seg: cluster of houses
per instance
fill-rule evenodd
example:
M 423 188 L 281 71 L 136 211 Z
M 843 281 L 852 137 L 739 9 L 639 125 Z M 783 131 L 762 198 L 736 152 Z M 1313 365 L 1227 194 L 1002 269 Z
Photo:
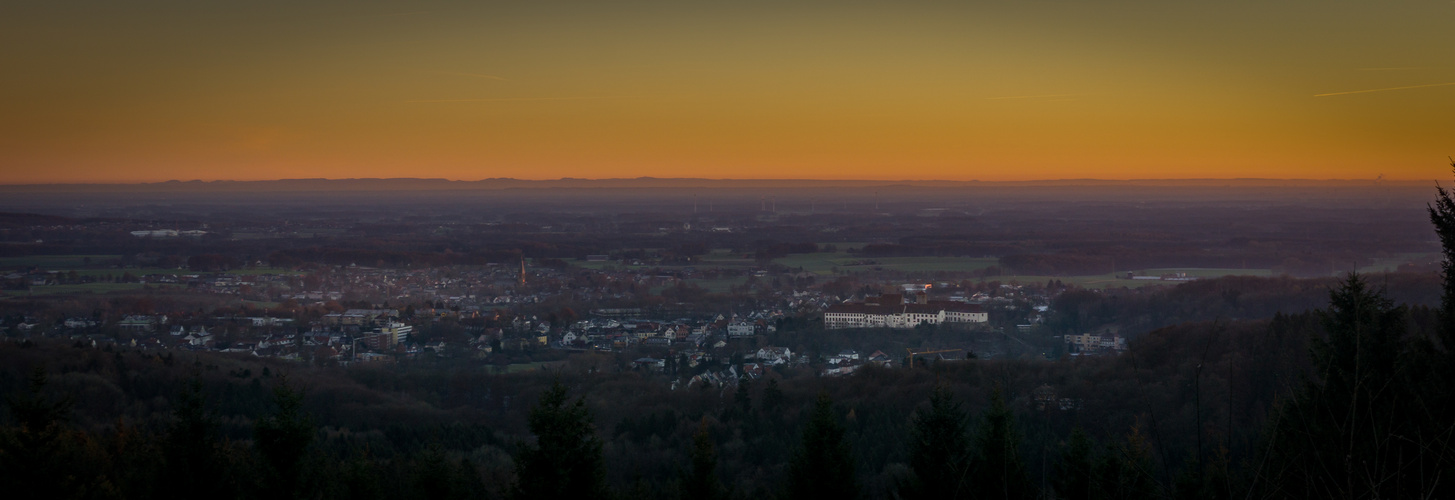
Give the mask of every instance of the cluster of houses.
M 838 354 L 827 358 L 826 362 L 829 366 L 820 373 L 824 376 L 840 376 L 849 374 L 863 367 L 872 365 L 886 367 L 893 367 L 894 360 L 882 351 L 877 350 L 866 357 L 861 357 L 857 351 L 851 350 L 844 350 Z
M 1032 391 L 1030 401 L 1030 407 L 1038 411 L 1047 411 L 1051 410 L 1062 411 L 1070 411 L 1080 409 L 1082 405 L 1082 400 L 1078 398 L 1059 397 L 1055 388 L 1047 384 L 1043 384 Z
M 618 351 L 638 345 L 679 349 L 711 346 L 721 347 L 725 339 L 751 337 L 756 335 L 776 332 L 776 320 L 784 316 L 783 311 L 756 311 L 747 315 L 727 317 L 721 314 L 701 319 L 654 320 L 601 318 L 578 321 L 559 331 L 552 329 L 549 323 L 541 322 L 533 327 L 540 337 L 549 340 L 552 347 L 570 349 L 592 349 L 602 351 Z M 517 318 L 515 327 L 520 328 L 532 328 L 529 321 Z
M 398 310 L 356 309 L 330 315 L 303 330 L 297 327 L 293 319 L 267 316 L 191 318 L 180 320 L 163 315 L 127 315 L 114 322 L 116 330 L 127 334 L 124 338 L 129 346 L 145 349 L 203 350 L 251 354 L 257 356 L 290 359 L 350 361 L 372 359 L 392 359 L 392 353 L 412 354 L 424 349 L 442 350 L 442 346 L 416 346 L 406 344 L 414 327 L 398 319 Z M 92 318 L 72 317 L 59 322 L 59 329 L 48 333 L 106 343 L 117 342 L 115 337 L 95 331 L 102 323 Z M 34 332 L 40 323 L 23 321 L 16 326 L 19 332 Z

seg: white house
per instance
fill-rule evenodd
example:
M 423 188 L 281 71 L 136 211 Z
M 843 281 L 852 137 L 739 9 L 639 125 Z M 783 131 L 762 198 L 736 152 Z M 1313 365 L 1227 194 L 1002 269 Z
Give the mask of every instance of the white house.
M 769 365 L 780 365 L 789 362 L 792 358 L 791 351 L 786 347 L 765 347 L 757 350 L 756 357 L 763 363 Z
M 728 325 L 727 330 L 728 337 L 749 337 L 755 335 L 755 328 L 754 324 L 746 321 L 737 321 Z

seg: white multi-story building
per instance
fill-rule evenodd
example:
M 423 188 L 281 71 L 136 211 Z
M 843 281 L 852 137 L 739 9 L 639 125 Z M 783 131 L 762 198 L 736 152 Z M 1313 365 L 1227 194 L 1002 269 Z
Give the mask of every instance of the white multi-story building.
M 380 325 L 375 331 L 364 336 L 364 340 L 367 346 L 377 350 L 391 348 L 407 340 L 413 329 L 410 325 L 403 323 L 391 321 Z
M 1068 345 L 1075 347 L 1075 351 L 1082 352 L 1109 351 L 1123 351 L 1127 349 L 1126 342 L 1124 338 L 1118 335 L 1096 335 L 1087 333 L 1078 335 L 1065 335 L 1064 338 Z
M 944 301 L 919 301 L 905 305 L 900 295 L 887 295 L 869 299 L 864 303 L 838 304 L 829 307 L 824 314 L 825 329 L 866 328 L 884 328 L 907 329 L 923 324 L 935 324 L 958 323 L 963 324 L 988 322 L 988 314 L 978 305 Z

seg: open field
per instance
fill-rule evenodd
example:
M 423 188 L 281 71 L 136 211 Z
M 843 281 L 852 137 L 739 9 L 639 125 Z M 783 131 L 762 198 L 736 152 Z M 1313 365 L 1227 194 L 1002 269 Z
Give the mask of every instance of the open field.
M 235 269 L 224 272 L 216 273 L 187 273 L 190 274 L 221 274 L 244 275 L 302 275 L 303 273 L 283 268 L 261 267 L 249 268 Z
M 1058 280 L 1068 285 L 1073 284 L 1085 288 L 1137 288 L 1162 285 L 1171 286 L 1182 282 L 1155 280 L 1130 280 L 1124 278 L 1125 272 L 1114 274 L 1075 276 L 1008 275 L 988 277 L 983 281 L 998 281 L 1002 283 L 1016 282 L 1020 284 L 1045 283 L 1050 280 Z M 1139 275 L 1153 276 L 1181 272 L 1191 277 L 1214 278 L 1231 275 L 1240 276 L 1273 276 L 1270 269 L 1222 269 L 1200 268 L 1168 268 L 1166 269 L 1150 269 L 1134 271 Z
M 154 274 L 176 275 L 177 274 L 189 274 L 186 270 L 171 268 L 121 268 L 119 269 L 75 269 L 76 275 L 94 277 L 111 276 L 118 277 L 128 273 L 134 276 L 144 276 Z M 60 268 L 55 270 L 66 272 L 71 269 Z
M 1131 280 L 1121 279 L 1111 274 L 1076 276 L 1011 275 L 993 276 L 984 278 L 984 282 L 998 281 L 1004 284 L 1044 284 L 1052 280 L 1058 280 L 1067 285 L 1074 285 L 1084 288 L 1139 288 L 1152 285 L 1172 285 L 1178 282 L 1171 282 L 1148 280 Z
M 937 271 L 966 272 L 973 271 L 996 265 L 999 259 L 991 258 L 955 257 L 864 257 L 842 252 L 826 253 L 794 254 L 774 261 L 793 269 L 801 267 L 804 271 L 822 275 L 832 275 L 836 269 L 842 272 L 850 272 L 858 270 L 888 270 L 910 272 L 932 272 Z
M 738 267 L 751 267 L 756 265 L 756 261 L 750 256 L 746 258 L 741 254 L 732 252 L 726 249 L 715 249 L 701 257 L 701 266 Z
M 569 261 L 573 266 L 585 269 L 598 270 L 598 271 L 609 267 L 617 267 L 621 266 L 618 262 L 612 261 L 592 262 L 578 259 L 578 260 Z
M 634 269 L 658 267 L 663 268 L 702 267 L 753 267 L 757 265 L 753 258 L 743 258 L 740 254 L 736 254 L 724 249 L 716 249 L 702 256 L 699 263 L 678 265 L 656 265 L 642 266 L 624 265 L 618 261 L 614 260 L 595 262 L 590 262 L 583 260 L 570 261 L 572 265 L 586 269 L 601 270 L 609 267 L 619 269 Z
M 113 259 L 120 259 L 120 255 L 33 255 L 35 256 L 11 257 L 0 258 L 0 269 L 20 267 L 38 267 L 49 270 L 60 269 L 73 269 L 96 264 Z
M 1386 272 L 1393 272 L 1397 270 L 1400 265 L 1411 262 L 1415 263 L 1436 262 L 1440 261 L 1442 257 L 1439 253 L 1403 253 L 1392 256 L 1376 260 L 1369 265 L 1364 266 L 1358 269 L 1358 272 L 1362 274 Z
M 1159 276 L 1165 274 L 1183 273 L 1190 277 L 1213 278 L 1231 275 L 1238 276 L 1255 276 L 1266 277 L 1274 275 L 1270 269 L 1242 269 L 1220 268 L 1159 268 L 1136 271 L 1137 275 L 1148 276 Z
M 947 272 L 970 272 L 998 265 L 998 259 L 978 257 L 866 257 L 844 251 L 852 244 L 837 244 L 841 251 L 793 254 L 773 261 L 777 264 L 823 276 L 860 271 Z M 1178 282 L 1154 280 L 1129 280 L 1124 278 L 1126 270 L 1113 274 L 1074 276 L 1009 275 L 986 277 L 985 281 L 1032 283 L 1044 283 L 1049 280 L 1058 279 L 1064 283 L 1090 288 L 1138 288 L 1151 285 L 1170 285 Z M 1190 277 L 1213 278 L 1231 275 L 1254 276 L 1273 276 L 1271 269 L 1173 268 L 1134 270 L 1137 275 L 1154 276 L 1165 274 L 1183 273 Z M 755 260 L 724 249 L 717 249 L 703 256 L 697 267 L 751 268 L 756 266 Z M 726 292 L 731 286 L 745 282 L 744 278 L 726 278 L 711 280 L 691 280 L 714 292 Z M 576 261 L 575 265 L 589 269 L 649 267 L 645 266 L 623 266 L 616 261 L 594 262 Z M 1409 260 L 1407 256 L 1402 256 L 1396 260 L 1402 262 Z M 687 267 L 683 266 L 656 266 L 661 267 Z
M 732 277 L 728 278 L 704 279 L 698 279 L 686 280 L 691 283 L 695 284 L 715 293 L 727 293 L 732 286 L 745 284 L 747 279 L 743 277 Z
M 212 275 L 221 274 L 244 275 L 265 275 L 269 274 L 282 275 L 300 275 L 304 273 L 285 269 L 272 268 L 238 269 L 225 272 L 208 272 L 202 273 L 190 271 L 186 269 L 149 267 L 141 268 L 113 268 L 91 269 L 78 269 L 62 267 L 45 269 L 63 272 L 75 271 L 78 276 L 99 277 L 108 276 L 119 277 L 128 273 L 134 276 L 143 276 L 156 274 L 161 275 Z
M 725 293 L 729 292 L 732 286 L 745 284 L 748 278 L 742 277 L 731 277 L 727 278 L 703 279 L 688 279 L 684 281 L 701 287 L 712 293 Z M 669 286 L 665 285 L 659 285 L 650 288 L 649 293 L 653 295 L 658 295 Z
M 141 290 L 144 286 L 156 289 L 171 288 L 185 288 L 181 285 L 169 284 L 114 283 L 88 283 L 86 284 L 78 284 L 34 286 L 27 291 L 8 290 L 3 292 L 7 296 L 45 295 L 70 294 L 127 292 Z

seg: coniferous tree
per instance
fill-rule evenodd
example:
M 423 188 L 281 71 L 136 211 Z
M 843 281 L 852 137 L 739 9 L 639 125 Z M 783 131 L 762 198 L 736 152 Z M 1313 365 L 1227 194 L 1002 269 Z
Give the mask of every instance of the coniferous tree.
M 163 497 L 180 499 L 213 498 L 221 494 L 224 484 L 224 466 L 219 448 L 218 425 L 214 416 L 207 410 L 200 382 L 195 378 L 187 383 L 176 399 L 172 422 L 162 444 L 163 459 L 166 465 L 166 481 L 161 482 Z
M 772 415 L 776 415 L 782 408 L 784 396 L 776 379 L 770 378 L 767 383 L 763 391 L 761 408 L 766 413 Z
M 1448 374 L 1455 370 L 1455 201 L 1451 197 L 1452 193 L 1437 186 L 1437 198 L 1434 204 L 1429 206 L 1429 214 L 1442 247 L 1442 298 L 1436 335 L 1439 345 L 1427 345 L 1421 358 L 1427 365 L 1417 375 L 1419 391 L 1423 396 L 1419 406 L 1426 418 L 1426 435 L 1435 434 L 1426 440 L 1425 455 L 1435 459 L 1431 467 L 1436 472 L 1430 475 L 1447 478 L 1455 477 L 1455 454 L 1430 452 L 1434 450 L 1448 450 L 1455 446 L 1455 437 L 1447 424 L 1445 432 L 1439 432 L 1442 423 L 1448 423 L 1451 415 L 1455 415 L 1455 386 L 1449 383 Z M 1455 497 L 1455 484 L 1446 479 L 1432 491 L 1434 497 Z M 1451 158 L 1451 168 L 1455 172 L 1455 158 Z
M 839 423 L 834 413 L 831 400 L 827 393 L 820 393 L 816 401 L 809 420 L 803 429 L 800 448 L 796 451 L 789 465 L 787 498 L 796 499 L 856 499 L 859 493 L 854 461 L 849 445 L 844 438 L 845 430 Z
M 70 397 L 52 398 L 46 395 L 46 387 L 50 384 L 44 368 L 37 366 L 32 372 L 29 379 L 29 395 L 8 399 L 9 409 L 20 428 L 31 432 L 39 432 L 57 425 L 62 425 L 69 420 L 74 401 Z
M 1091 440 L 1080 428 L 1076 428 L 1072 433 L 1056 466 L 1052 485 L 1058 497 L 1065 500 L 1092 500 L 1094 480 L 1093 469 L 1093 446 Z
M 537 405 L 532 409 L 528 419 L 530 430 L 538 437 L 535 446 L 523 446 L 516 460 L 517 478 L 515 496 L 522 499 L 603 498 L 608 494 L 605 483 L 605 467 L 602 442 L 596 435 L 592 417 L 582 398 L 569 405 L 565 387 L 558 381 L 543 393 Z
M 737 410 L 744 419 L 751 415 L 752 409 L 750 390 L 751 383 L 748 378 L 744 378 L 738 382 L 738 388 L 734 395 L 734 402 Z
M 937 386 L 931 396 L 929 409 L 916 412 L 913 420 L 912 437 L 909 450 L 911 467 L 914 475 L 906 489 L 906 497 L 947 499 L 970 498 L 971 490 L 969 471 L 971 455 L 971 445 L 968 432 L 968 417 L 945 387 Z
M 717 500 L 726 498 L 726 494 L 716 472 L 717 462 L 717 457 L 712 438 L 708 430 L 707 422 L 705 417 L 694 434 L 693 447 L 690 454 L 691 462 L 691 468 L 684 477 L 681 492 L 682 500 Z
M 308 477 L 302 469 L 310 446 L 315 436 L 315 428 L 312 418 L 302 410 L 303 393 L 292 389 L 285 378 L 274 388 L 273 401 L 276 408 L 275 413 L 258 420 L 254 430 L 256 448 L 262 459 L 265 475 L 264 494 L 272 498 L 296 498 L 304 495 L 302 479 Z
M 1152 464 L 1147 444 L 1139 429 L 1134 427 L 1124 442 L 1116 446 L 1111 446 L 1094 468 L 1094 477 L 1091 487 L 1093 499 L 1118 500 L 1141 500 L 1160 497 L 1158 485 L 1152 473 Z
M 1001 391 L 997 388 L 992 393 L 991 406 L 982 417 L 978 434 L 975 441 L 977 452 L 972 463 L 973 484 L 977 498 L 1009 499 L 1032 499 L 1036 494 L 1019 454 L 1021 437 L 1015 425 L 1015 417 L 1005 404 Z
M 16 424 L 0 432 L 0 490 L 15 498 L 28 499 L 54 498 L 67 496 L 83 486 L 75 483 L 78 472 L 71 453 L 75 448 L 73 434 L 67 425 L 73 404 L 71 398 L 53 398 L 47 395 L 48 378 L 44 369 L 37 365 L 30 377 L 27 395 L 7 398 L 10 413 Z
M 365 455 L 355 457 L 342 467 L 342 471 L 340 479 L 337 483 L 335 498 L 354 500 L 382 500 L 386 498 L 381 479 L 384 475 L 384 471 Z
M 1321 314 L 1325 335 L 1312 341 L 1311 350 L 1314 372 L 1296 395 L 1279 409 L 1271 434 L 1273 455 L 1269 471 L 1278 472 L 1260 486 L 1273 495 L 1300 498 L 1395 498 L 1428 496 L 1441 486 L 1434 478 L 1449 465 L 1449 418 L 1431 415 L 1428 396 L 1414 389 L 1428 367 L 1427 358 L 1415 357 L 1405 336 L 1407 330 L 1405 310 L 1368 286 L 1360 276 L 1351 273 L 1330 295 L 1330 308 Z
M 467 499 L 482 498 L 486 496 L 487 488 L 485 483 L 481 477 L 480 469 L 469 458 L 462 458 L 457 466 L 452 479 L 454 494 L 456 498 Z
M 479 477 L 479 473 L 468 459 L 463 459 L 457 464 L 451 464 L 442 448 L 438 444 L 434 444 L 417 455 L 412 466 L 412 488 L 415 497 L 424 500 L 465 500 L 483 496 L 484 486 Z
M 1447 353 L 1455 353 L 1455 199 L 1452 199 L 1452 191 L 1448 191 L 1437 185 L 1437 196 L 1435 202 L 1427 207 L 1431 222 L 1441 243 L 1443 256 L 1442 269 L 1442 280 L 1443 290 L 1440 314 L 1441 318 L 1439 332 L 1443 346 Z M 1451 159 L 1451 169 L 1455 171 L 1455 159 Z

